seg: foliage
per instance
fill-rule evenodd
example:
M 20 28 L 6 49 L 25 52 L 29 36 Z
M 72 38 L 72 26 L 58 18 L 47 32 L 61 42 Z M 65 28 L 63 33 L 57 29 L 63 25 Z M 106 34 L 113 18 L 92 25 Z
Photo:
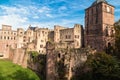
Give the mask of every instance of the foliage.
M 66 75 L 65 77 L 66 73 L 66 69 L 67 69 L 65 64 L 64 63 L 64 57 L 59 61 L 57 63 L 57 70 L 58 76 L 58 80 L 67 80 Z
M 115 44 L 114 55 L 118 57 L 119 59 L 120 57 L 120 20 L 118 21 L 114 24 L 115 30 Z
M 46 55 L 39 54 L 38 57 L 38 61 L 37 61 L 39 65 L 38 64 L 39 68 L 38 66 L 39 73 L 38 71 L 39 74 L 37 74 L 41 76 L 41 80 L 46 80 Z
M 5 60 L 0 60 L 0 80 L 41 80 L 39 78 L 35 73 L 28 69 L 22 68 L 22 67 L 17 65 Z
M 39 55 L 37 51 L 32 51 L 28 52 L 30 56 L 30 60 L 34 61 L 32 62 L 37 62 L 37 56 Z
M 74 77 L 71 79 L 76 80 L 120 80 L 120 68 L 119 61 L 115 60 L 117 59 L 112 56 L 105 53 L 97 53 L 94 55 L 90 55 L 88 58 L 88 59 L 83 67 L 76 70 L 76 73 L 79 73 L 79 75 L 72 76 Z
M 41 80 L 45 80 L 46 78 L 46 55 L 41 54 L 37 54 L 39 53 L 35 51 L 30 51 L 29 53 L 28 66 L 28 67 L 36 72 L 41 78 Z M 37 70 L 33 68 L 36 67 L 37 69 Z

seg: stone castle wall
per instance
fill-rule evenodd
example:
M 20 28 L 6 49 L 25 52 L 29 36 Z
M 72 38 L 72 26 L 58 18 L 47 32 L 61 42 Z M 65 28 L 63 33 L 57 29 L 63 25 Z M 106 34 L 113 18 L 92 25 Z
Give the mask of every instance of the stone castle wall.
M 13 63 L 20 65 L 21 65 L 21 66 L 26 68 L 27 66 L 27 52 L 26 54 L 25 49 L 15 49 L 13 55 L 14 55 L 12 61 L 13 59 Z
M 74 76 L 76 68 L 80 66 L 87 60 L 87 56 L 91 54 L 94 54 L 95 52 L 95 51 L 89 48 L 86 48 L 76 49 L 69 46 L 66 46 L 65 48 L 65 46 L 61 48 L 61 45 L 60 47 L 56 47 L 57 45 L 53 43 L 49 42 L 48 41 L 46 48 L 47 53 L 46 56 L 47 54 L 47 59 L 46 59 L 47 61 L 46 66 L 47 64 L 46 68 L 46 72 L 47 70 L 46 75 L 46 80 L 59 80 L 59 76 L 57 70 L 58 72 L 58 67 L 57 63 L 61 60 L 64 59 L 64 65 L 66 65 L 65 78 L 66 76 L 67 80 L 70 80 L 73 74 Z

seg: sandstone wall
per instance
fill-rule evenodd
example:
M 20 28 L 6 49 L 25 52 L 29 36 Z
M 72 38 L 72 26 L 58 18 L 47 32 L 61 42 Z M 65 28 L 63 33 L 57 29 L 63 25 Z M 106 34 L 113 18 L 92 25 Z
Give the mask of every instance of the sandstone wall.
M 15 49 L 14 53 L 13 62 L 14 63 L 22 66 L 23 67 L 27 67 L 27 54 L 24 49 Z

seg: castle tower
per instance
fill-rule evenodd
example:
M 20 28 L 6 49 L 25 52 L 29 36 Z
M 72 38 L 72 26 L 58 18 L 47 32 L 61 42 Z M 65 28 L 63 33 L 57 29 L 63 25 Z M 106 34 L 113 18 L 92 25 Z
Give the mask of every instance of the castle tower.
M 36 51 L 37 51 L 41 54 L 46 54 L 46 48 L 45 50 L 46 44 L 46 43 L 48 40 L 48 35 L 49 29 L 47 28 L 40 28 L 37 30 L 37 34 L 36 45 Z
M 85 35 L 86 41 L 85 39 L 86 46 L 90 46 L 92 48 L 97 50 L 98 51 L 103 51 L 107 47 L 113 44 L 114 42 L 113 34 L 115 33 L 113 26 L 114 22 L 114 6 L 113 6 L 109 4 L 108 3 L 106 0 L 96 0 L 90 7 L 85 10 L 85 33 L 86 37 Z
M 55 43 L 59 43 L 60 41 L 60 30 L 65 29 L 64 27 L 57 25 L 55 25 L 54 28 L 54 41 Z
M 17 48 L 19 48 L 23 47 L 23 42 L 24 34 L 24 30 L 22 28 L 18 28 L 17 31 Z

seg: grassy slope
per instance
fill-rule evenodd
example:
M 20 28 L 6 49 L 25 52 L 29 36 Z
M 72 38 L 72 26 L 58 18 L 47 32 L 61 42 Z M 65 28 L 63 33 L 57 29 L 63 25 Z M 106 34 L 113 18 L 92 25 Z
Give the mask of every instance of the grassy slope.
M 40 80 L 37 75 L 30 70 L 29 69 L 25 69 L 20 66 L 17 65 L 5 60 L 0 60 L 0 80 Z

